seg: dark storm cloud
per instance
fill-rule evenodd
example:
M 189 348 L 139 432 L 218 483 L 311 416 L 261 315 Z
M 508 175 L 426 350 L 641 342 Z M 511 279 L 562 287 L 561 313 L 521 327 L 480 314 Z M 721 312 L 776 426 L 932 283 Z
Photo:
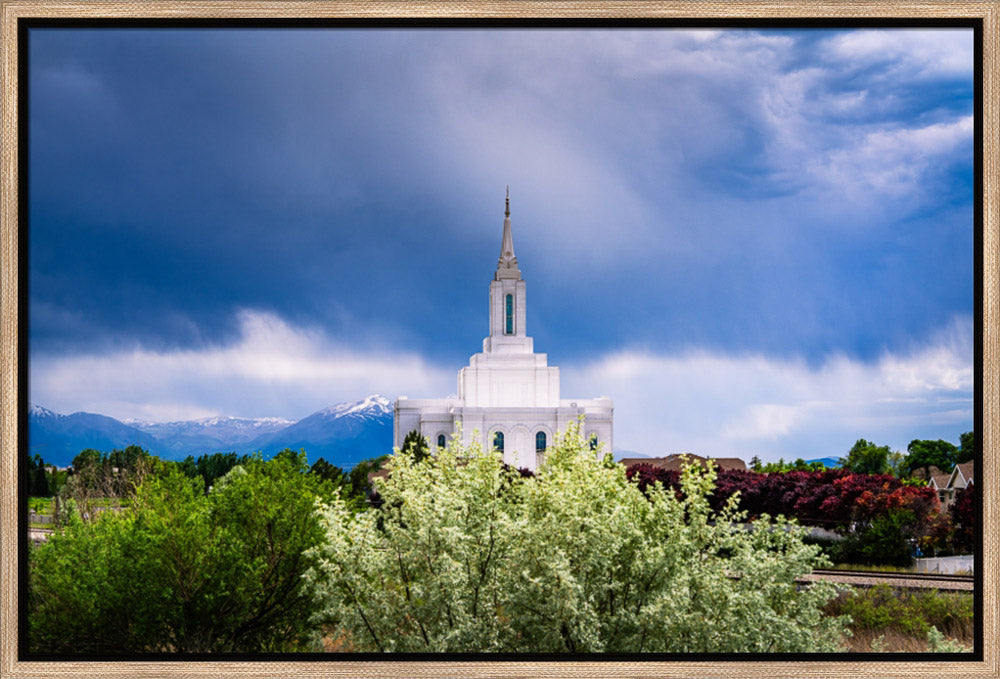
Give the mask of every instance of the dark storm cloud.
M 265 383 L 302 407 L 323 392 L 317 380 L 298 382 L 306 364 L 325 365 L 321 374 L 360 390 L 350 366 L 368 366 L 386 390 L 438 396 L 454 389 L 454 373 L 486 334 L 486 294 L 498 252 L 505 186 L 509 184 L 516 251 L 528 285 L 528 332 L 557 365 L 601 363 L 609 356 L 640 354 L 675 371 L 671 357 L 709 351 L 723 365 L 761 355 L 765 372 L 781 373 L 783 361 L 799 366 L 775 384 L 796 384 L 843 356 L 849 363 L 834 383 L 882 374 L 856 367 L 899 355 L 937 356 L 929 349 L 947 328 L 972 323 L 972 44 L 970 31 L 635 31 L 43 30 L 30 34 L 30 273 L 32 359 L 47 390 L 77 395 L 76 376 L 104 370 L 108 391 L 125 392 L 137 355 L 171 386 L 161 405 L 145 403 L 143 412 L 223 409 L 227 391 L 187 384 L 178 376 L 205 363 L 229 380 L 263 385 L 260 347 L 301 346 L 305 362 L 290 361 L 287 382 Z M 754 411 L 777 432 L 797 410 L 774 408 Z M 391 386 L 392 364 L 413 366 L 414 379 Z M 639 388 L 611 395 L 625 404 L 647 398 Z M 226 360 L 255 367 L 248 378 L 222 368 Z M 262 403 L 231 407 L 278 416 Z M 626 388 L 596 367 L 588 375 Z M 321 359 L 325 351 L 344 363 L 342 371 Z

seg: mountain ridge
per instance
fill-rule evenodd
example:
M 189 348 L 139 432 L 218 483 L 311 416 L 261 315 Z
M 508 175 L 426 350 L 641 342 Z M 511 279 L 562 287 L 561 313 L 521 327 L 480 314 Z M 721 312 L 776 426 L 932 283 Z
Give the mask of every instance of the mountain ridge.
M 331 405 L 296 421 L 273 417 L 251 418 L 220 416 L 160 423 L 131 418 L 119 420 L 101 414 L 80 412 L 63 415 L 33 403 L 29 408 L 29 455 L 40 454 L 46 463 L 67 466 L 82 449 L 91 448 L 104 451 L 136 444 L 163 458 L 175 460 L 218 452 L 235 452 L 242 454 L 260 451 L 267 457 L 285 448 L 304 449 L 310 462 L 322 457 L 332 464 L 347 469 L 364 459 L 390 452 L 392 445 L 392 405 L 389 399 L 379 394 L 371 394 L 363 399 Z

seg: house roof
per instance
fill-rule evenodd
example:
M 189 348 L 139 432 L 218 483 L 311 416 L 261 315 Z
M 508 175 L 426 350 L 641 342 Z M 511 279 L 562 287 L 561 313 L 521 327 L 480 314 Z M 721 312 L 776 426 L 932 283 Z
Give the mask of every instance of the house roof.
M 936 489 L 941 490 L 948 488 L 950 484 L 951 475 L 940 471 L 938 468 L 932 466 L 931 471 L 932 471 L 930 485 L 933 485 Z
M 949 478 L 949 485 L 954 488 L 963 488 L 974 482 L 974 461 L 970 461 L 956 465 L 956 466 Z
M 913 476 L 927 481 L 927 485 L 932 486 L 938 489 L 946 489 L 950 474 L 944 472 L 935 466 L 931 465 L 926 473 L 923 468 L 913 471 Z
M 748 468 L 741 458 L 708 458 L 691 454 L 672 454 L 664 457 L 654 458 L 624 458 L 619 462 L 627 467 L 639 464 L 648 464 L 666 470 L 680 471 L 684 463 L 684 458 L 687 458 L 689 463 L 695 463 L 703 466 L 710 461 L 719 469 L 735 469 L 744 470 Z
M 651 464 L 657 467 L 656 462 L 659 458 L 622 458 L 618 462 L 627 468 L 635 465 L 644 464 Z

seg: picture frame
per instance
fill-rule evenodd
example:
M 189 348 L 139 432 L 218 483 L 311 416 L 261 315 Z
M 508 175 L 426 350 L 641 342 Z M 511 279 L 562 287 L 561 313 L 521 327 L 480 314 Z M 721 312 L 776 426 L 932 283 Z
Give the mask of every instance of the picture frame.
M 492 661 L 480 658 L 436 660 L 305 660 L 267 659 L 79 661 L 25 660 L 19 656 L 18 610 L 25 565 L 18 557 L 24 534 L 18 527 L 23 508 L 18 492 L 18 458 L 26 415 L 24 369 L 27 355 L 19 292 L 27 255 L 19 245 L 19 226 L 23 213 L 22 179 L 18 173 L 23 147 L 18 107 L 21 51 L 19 23 L 29 19 L 153 21 L 294 21 L 389 20 L 402 22 L 542 20 L 552 22 L 641 20 L 693 26 L 699 23 L 768 21 L 804 25 L 857 21 L 894 23 L 959 19 L 981 21 L 981 120 L 1000 120 L 1000 86 L 997 79 L 1000 54 L 1000 2 L 743 2 L 615 1 L 605 2 L 488 0 L 411 2 L 317 1 L 263 2 L 243 1 L 57 2 L 2 0 L 0 31 L 3 83 L 0 213 L 0 436 L 0 570 L 0 677 L 97 676 L 271 677 L 276 675 L 365 677 L 457 676 L 468 677 L 853 677 L 1000 677 L 1000 630 L 998 586 L 1000 582 L 1000 469 L 995 454 L 1000 422 L 1000 229 L 1000 125 L 983 124 L 979 147 L 981 179 L 982 265 L 980 276 L 982 333 L 981 416 L 982 465 L 976 471 L 982 491 L 982 549 L 980 576 L 982 656 L 974 660 L 852 659 L 679 659 L 549 660 L 542 658 Z

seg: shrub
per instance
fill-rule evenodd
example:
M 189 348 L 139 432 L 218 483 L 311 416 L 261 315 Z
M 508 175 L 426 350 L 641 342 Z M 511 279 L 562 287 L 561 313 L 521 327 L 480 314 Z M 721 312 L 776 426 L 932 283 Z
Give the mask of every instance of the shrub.
M 934 629 L 950 637 L 964 637 L 970 635 L 973 625 L 973 597 L 967 593 L 950 593 L 933 590 L 897 590 L 885 584 L 866 589 L 855 589 L 831 602 L 826 608 L 828 614 L 851 616 L 853 630 L 876 632 L 900 631 L 910 637 L 925 638 Z
M 29 552 L 29 647 L 32 652 L 90 654 L 149 652 L 254 652 L 302 649 L 317 641 L 308 619 L 314 603 L 302 590 L 302 574 L 312 563 L 304 550 L 318 543 L 322 533 L 314 510 L 317 497 L 329 498 L 333 491 L 315 475 L 306 473 L 304 453 L 293 460 L 288 456 L 265 462 L 258 457 L 232 469 L 206 495 L 201 477 L 189 478 L 174 466 L 162 476 L 148 475 L 138 488 L 134 503 L 121 511 L 104 511 L 94 521 L 83 522 L 71 509 L 66 528 Z
M 655 482 L 643 494 L 620 466 L 597 457 L 575 427 L 554 442 L 536 476 L 525 476 L 503 467 L 499 454 L 453 444 L 421 461 L 397 453 L 387 462 L 389 477 L 375 481 L 385 502 L 378 508 L 354 515 L 338 498 L 321 511 L 327 539 L 312 552 L 318 565 L 306 576 L 324 610 L 319 620 L 358 651 L 452 652 L 764 652 L 837 650 L 844 621 L 822 615 L 821 606 L 836 593 L 833 585 L 822 583 L 800 590 L 794 580 L 821 562 L 818 548 L 803 544 L 801 528 L 762 518 L 751 531 L 743 528 L 734 497 L 717 513 L 708 504 L 716 473 L 691 466 L 681 474 L 682 499 Z
M 970 553 L 974 551 L 975 543 L 975 532 L 974 527 L 976 500 L 975 495 L 975 486 L 971 484 L 956 494 L 955 500 L 949 509 L 949 515 L 954 528 L 953 539 L 954 550 L 958 553 Z
M 897 510 L 876 518 L 867 529 L 850 535 L 832 550 L 836 561 L 874 565 L 879 564 L 907 567 L 912 565 L 914 549 L 914 514 L 907 510 Z

